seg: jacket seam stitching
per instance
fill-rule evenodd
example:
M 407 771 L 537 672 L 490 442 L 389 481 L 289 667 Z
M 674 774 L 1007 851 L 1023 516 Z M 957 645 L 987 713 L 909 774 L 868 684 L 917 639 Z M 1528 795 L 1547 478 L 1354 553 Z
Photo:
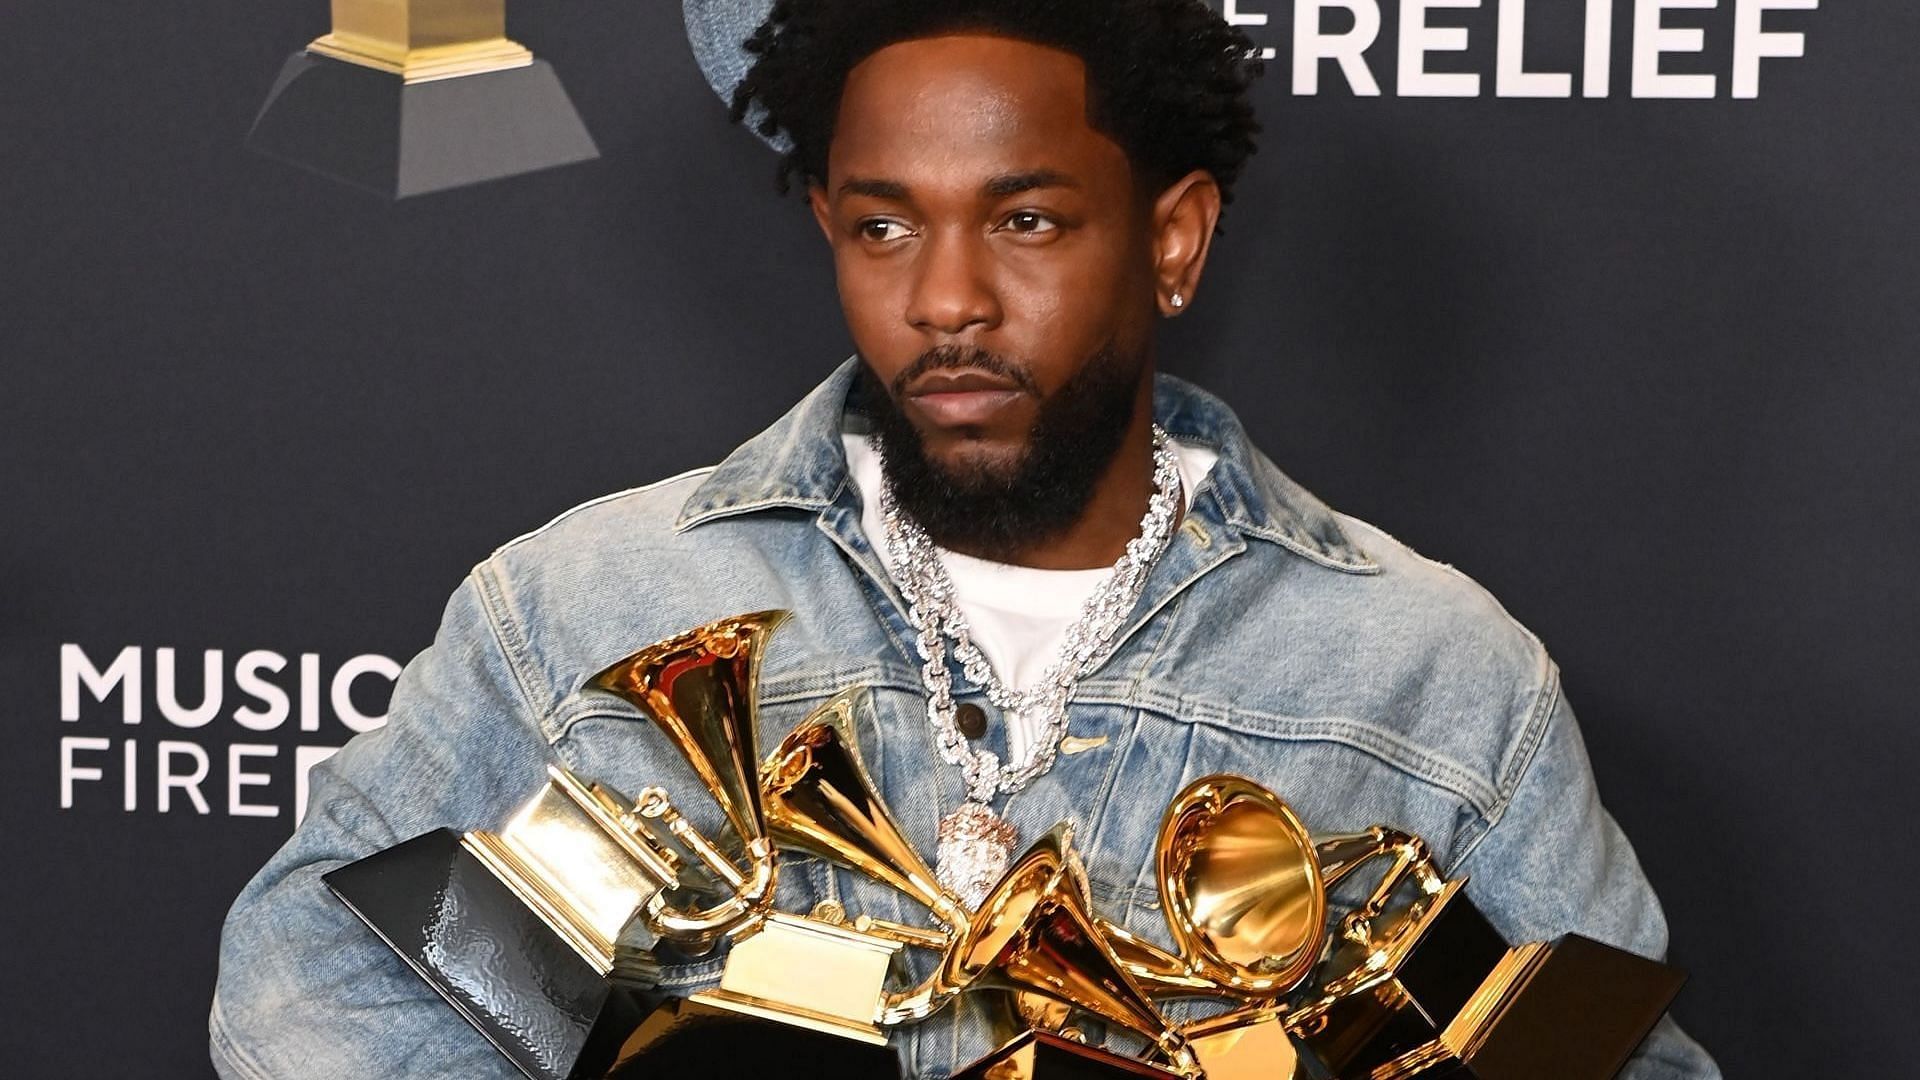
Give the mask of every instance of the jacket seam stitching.
M 1351 717 L 1301 718 L 1280 716 L 1246 708 L 1219 708 L 1204 702 L 1187 702 L 1178 696 L 1149 693 L 1143 699 L 1146 705 L 1167 718 L 1249 735 L 1284 740 L 1340 743 L 1365 752 L 1391 767 L 1468 800 L 1481 813 L 1500 799 L 1496 785 L 1463 765 L 1413 745 L 1387 731 Z M 1236 715 L 1279 726 L 1307 723 L 1327 726 L 1327 731 L 1260 731 L 1231 722 Z
M 512 614 L 504 594 L 497 564 L 492 559 L 475 568 L 473 575 L 481 606 L 496 646 L 505 660 L 520 695 L 523 715 L 541 718 L 534 724 L 549 746 L 557 739 L 548 729 L 543 709 L 536 707 L 535 702 L 548 695 L 536 696 L 534 684 L 537 680 L 544 691 L 544 682 L 530 668 L 529 645 Z
M 1229 706 L 1107 679 L 1075 692 L 1075 703 L 1148 709 L 1169 720 L 1207 725 L 1240 734 L 1285 741 L 1335 741 L 1367 752 L 1390 766 L 1469 800 L 1480 811 L 1499 801 L 1497 782 L 1458 762 L 1423 749 L 1378 726 L 1348 716 L 1304 717 L 1275 714 L 1240 706 Z M 1236 716 L 1254 720 L 1282 731 L 1236 723 Z M 1359 733 L 1352 739 L 1341 737 L 1343 730 Z M 1307 725 L 1334 730 L 1303 730 Z
M 1170 638 L 1177 615 L 1186 598 L 1182 591 L 1149 618 L 1157 618 L 1159 611 L 1166 611 L 1167 617 L 1146 656 L 1133 677 L 1128 694 L 1128 703 L 1124 708 L 1130 713 L 1137 713 L 1140 694 L 1157 658 Z M 1103 776 L 1095 805 L 1099 808 L 1099 819 L 1093 831 L 1104 830 L 1108 807 L 1122 767 L 1122 753 L 1110 754 L 1110 760 Z
M 1128 641 L 1143 631 L 1169 606 L 1181 602 L 1196 583 L 1246 550 L 1246 542 L 1235 534 L 1232 545 L 1222 544 L 1222 550 L 1195 567 L 1193 571 L 1174 585 L 1150 608 L 1125 626 L 1101 660 L 1102 667 L 1126 647 Z M 1127 689 L 1123 692 L 1127 703 L 1131 703 L 1144 684 L 1144 674 L 1149 668 L 1141 668 L 1141 674 L 1127 680 Z
M 1529 711 L 1527 723 L 1503 767 L 1500 782 L 1500 800 L 1499 809 L 1502 815 L 1518 789 L 1520 779 L 1538 753 L 1559 697 L 1559 681 L 1557 668 L 1543 658 L 1544 668 L 1541 674 L 1541 687 Z
M 675 533 L 681 533 L 713 521 L 770 509 L 780 508 L 817 511 L 823 510 L 832 505 L 831 498 L 824 500 L 796 493 L 792 495 L 766 497 L 748 502 L 727 504 L 705 508 L 696 513 L 681 517 L 672 528 Z
M 851 475 L 844 477 L 814 519 L 815 529 L 825 535 L 846 562 L 849 573 L 854 577 L 861 600 L 872 614 L 875 622 L 908 666 L 912 666 L 916 647 L 914 643 L 899 636 L 889 615 L 905 614 L 897 596 L 889 595 L 889 588 L 897 589 L 897 585 L 889 580 L 876 581 L 866 569 L 859 565 L 855 553 L 847 550 L 847 538 L 834 531 L 827 522 L 827 515 L 839 502 L 842 496 L 852 485 Z M 887 569 L 873 538 L 864 536 L 864 531 L 860 530 L 860 537 L 881 564 L 883 576 Z M 882 601 L 894 610 L 882 610 Z
M 881 631 L 905 661 L 910 662 L 914 654 L 915 643 L 904 640 L 896 631 L 888 612 L 881 610 L 880 601 L 886 599 L 885 592 L 866 581 L 860 581 L 858 592 Z M 920 682 L 914 689 L 923 688 L 924 684 Z M 854 572 L 859 573 L 859 568 L 851 567 Z
M 1382 571 L 1377 563 L 1354 546 L 1357 559 L 1351 562 L 1341 560 L 1328 553 L 1317 551 L 1310 546 L 1278 530 L 1248 522 L 1235 522 L 1236 526 L 1245 534 L 1276 544 L 1318 565 L 1341 572 L 1361 576 L 1377 575 Z
M 1200 575 L 1183 584 L 1175 596 L 1149 616 L 1149 620 L 1156 618 L 1164 611 L 1165 615 L 1160 632 L 1130 683 L 1128 694 L 1129 703 L 1137 702 L 1141 694 L 1146 688 L 1146 681 L 1173 635 L 1174 628 L 1189 596 L 1187 589 Z
M 1502 821 L 1525 774 L 1537 758 L 1560 696 L 1557 669 L 1549 662 L 1542 687 L 1529 711 L 1529 719 L 1502 772 L 1500 797 L 1493 808 L 1482 815 L 1483 825 L 1456 854 L 1452 861 L 1454 867 L 1462 866 L 1488 834 Z
M 541 526 L 513 538 L 495 550 L 495 557 L 558 526 L 580 512 L 633 495 L 645 494 L 676 483 L 713 472 L 718 466 L 710 465 L 689 470 L 643 485 L 599 496 L 578 504 L 563 511 Z
M 897 672 L 880 670 L 868 677 L 852 680 L 806 676 L 764 687 L 757 701 L 762 706 L 828 699 L 848 685 L 910 691 L 918 688 Z M 644 714 L 619 708 L 606 701 L 576 698 L 569 695 L 544 720 L 551 744 L 557 744 L 569 736 L 574 727 L 592 718 L 637 722 L 645 721 Z
M 1496 780 L 1483 777 L 1465 765 L 1426 750 L 1376 726 L 1351 717 L 1337 716 L 1307 718 L 1274 714 L 1243 707 L 1230 707 L 1145 687 L 1145 679 L 1120 680 L 1111 678 L 1080 684 L 1072 700 L 1077 704 L 1143 709 L 1173 721 L 1203 724 L 1233 733 L 1283 741 L 1338 743 L 1365 752 L 1391 767 L 1468 800 L 1477 812 L 1484 812 L 1501 799 Z M 1275 730 L 1236 723 L 1234 717 L 1242 717 L 1287 730 Z M 889 688 L 914 689 L 903 682 Z M 1309 724 L 1318 730 L 1303 730 Z
M 254 1080 L 271 1080 L 269 1073 L 257 1063 L 233 1040 L 227 1028 L 220 1000 L 217 993 L 213 1000 L 210 1028 L 210 1034 L 214 1045 L 219 1051 L 225 1063 L 231 1066 L 238 1072 Z

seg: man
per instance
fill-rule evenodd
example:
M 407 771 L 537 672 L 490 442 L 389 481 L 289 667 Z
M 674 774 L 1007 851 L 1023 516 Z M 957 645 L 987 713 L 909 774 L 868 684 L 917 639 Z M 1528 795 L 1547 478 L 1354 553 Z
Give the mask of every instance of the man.
M 1221 209 L 1252 146 L 1246 42 L 1196 0 L 783 0 L 753 37 L 735 111 L 780 140 L 832 252 L 846 318 L 859 353 L 780 421 L 714 468 L 589 503 L 495 552 L 455 593 L 436 643 L 401 676 L 385 729 L 359 739 L 315 773 L 307 821 L 238 899 L 227 924 L 211 1031 L 214 1060 L 226 1077 L 506 1075 L 505 1063 L 323 889 L 321 873 L 431 828 L 493 828 L 539 785 L 548 759 L 627 791 L 662 782 L 695 812 L 705 803 L 685 766 L 629 705 L 581 686 L 591 674 L 641 645 L 724 615 L 778 606 L 796 614 L 774 638 L 762 671 L 763 732 L 773 740 L 843 686 L 871 688 L 857 720 L 863 751 L 906 830 L 958 892 L 977 895 L 1007 854 L 1059 820 L 1073 820 L 1101 913 L 1164 944 L 1152 839 L 1165 802 L 1191 779 L 1219 771 L 1244 773 L 1283 794 L 1317 833 L 1389 823 L 1422 835 L 1509 940 L 1537 940 L 1576 930 L 1650 956 L 1665 950 L 1665 921 L 1627 843 L 1598 801 L 1578 731 L 1544 650 L 1479 588 L 1365 524 L 1327 509 L 1252 448 L 1230 410 L 1194 388 L 1154 374 L 1155 325 L 1193 306 Z M 909 1075 L 939 1077 L 991 1049 L 985 1006 L 966 1000 L 894 1039 Z M 825 898 L 886 920 L 921 922 L 910 901 L 797 856 L 782 861 L 780 908 L 803 912 Z M 1665 1020 L 1628 1070 L 1634 1078 L 1717 1076 L 1707 1055 Z M 668 964 L 666 985 L 684 992 L 716 979 L 718 959 Z

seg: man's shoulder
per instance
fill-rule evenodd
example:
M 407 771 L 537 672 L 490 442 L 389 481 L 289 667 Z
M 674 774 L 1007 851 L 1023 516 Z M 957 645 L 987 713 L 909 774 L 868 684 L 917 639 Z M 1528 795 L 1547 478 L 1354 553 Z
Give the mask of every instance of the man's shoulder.
M 710 466 L 588 500 L 500 546 L 474 570 L 484 589 L 490 583 L 500 602 L 551 631 L 555 624 L 583 620 L 618 623 L 625 632 L 651 632 L 657 622 L 662 635 L 765 604 L 770 584 L 806 567 L 796 565 L 819 555 L 805 538 L 814 533 L 798 515 L 761 512 L 694 513 L 711 502 Z
M 500 547 L 474 568 L 470 579 L 490 632 L 508 653 L 537 710 L 550 711 L 577 688 L 584 676 L 645 644 L 727 615 L 785 605 L 776 591 L 784 572 L 772 554 L 783 545 L 750 539 L 731 521 L 689 529 L 681 519 L 683 508 L 712 470 L 700 469 L 583 502 Z
M 1294 584 L 1322 597 L 1314 617 L 1330 621 L 1329 630 L 1358 639 L 1380 642 L 1383 649 L 1416 655 L 1461 651 L 1502 663 L 1518 678 L 1537 673 L 1546 660 L 1542 643 L 1475 579 L 1446 562 L 1430 558 L 1375 524 L 1333 508 L 1290 477 L 1264 454 L 1250 449 L 1250 469 L 1262 505 L 1261 520 L 1249 533 L 1277 543 L 1305 561 Z
M 1485 811 L 1503 799 L 1546 722 L 1558 694 L 1559 674 L 1541 641 L 1480 583 L 1453 565 L 1428 557 L 1366 520 L 1328 508 L 1275 470 L 1262 483 L 1287 485 L 1295 529 L 1247 545 L 1258 556 L 1220 583 L 1230 619 L 1199 618 L 1194 644 L 1259 660 L 1180 679 L 1200 697 L 1227 696 L 1221 707 L 1250 727 L 1289 738 L 1326 739 L 1365 749 L 1405 772 L 1454 791 Z
M 1392 629 L 1396 639 L 1416 641 L 1426 649 L 1466 650 L 1496 658 L 1523 672 L 1532 672 L 1545 662 L 1545 649 L 1537 636 L 1516 618 L 1483 584 L 1452 564 L 1426 556 L 1378 526 L 1349 514 L 1334 512 L 1335 519 L 1374 565 L 1373 602 L 1362 609 L 1377 629 Z
M 677 518 L 686 500 L 714 470 L 715 466 L 705 466 L 636 487 L 605 494 L 566 509 L 542 525 L 505 542 L 494 551 L 491 560 L 516 566 L 566 558 L 577 553 L 598 553 L 626 541 L 672 536 Z
M 1424 555 L 1370 522 L 1339 513 L 1340 524 L 1378 567 L 1367 583 L 1367 601 L 1354 607 L 1351 622 L 1343 628 L 1357 665 L 1369 675 L 1371 697 L 1368 721 L 1451 764 L 1463 767 L 1480 781 L 1466 789 L 1483 808 L 1509 795 L 1519 768 L 1543 731 L 1559 693 L 1559 673 L 1541 640 L 1478 581 L 1453 565 Z

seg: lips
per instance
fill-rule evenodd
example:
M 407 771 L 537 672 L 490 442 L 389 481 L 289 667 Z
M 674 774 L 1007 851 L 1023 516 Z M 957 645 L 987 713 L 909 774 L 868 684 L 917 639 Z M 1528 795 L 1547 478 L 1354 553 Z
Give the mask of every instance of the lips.
M 1026 394 L 1013 380 L 975 369 L 959 371 L 946 370 L 930 372 L 914 380 L 907 389 L 906 397 L 911 404 L 935 425 L 943 427 L 983 426 L 990 423 L 1005 410 L 1016 405 Z
M 1018 392 L 1021 388 L 1012 379 L 977 369 L 961 370 L 935 370 L 917 378 L 908 386 L 907 395 L 916 397 L 928 394 L 987 392 Z

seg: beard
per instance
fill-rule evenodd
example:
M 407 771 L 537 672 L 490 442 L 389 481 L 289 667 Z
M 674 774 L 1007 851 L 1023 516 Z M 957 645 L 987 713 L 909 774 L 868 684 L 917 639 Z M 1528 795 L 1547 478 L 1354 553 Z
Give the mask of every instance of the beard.
M 1145 356 L 1125 354 L 1109 341 L 1056 393 L 1042 399 L 1023 452 L 1012 462 L 973 462 L 953 468 L 928 456 L 920 433 L 897 404 L 906 383 L 928 371 L 978 369 L 1010 379 L 1030 393 L 1037 392 L 1026 368 L 985 350 L 943 346 L 923 354 L 886 387 L 864 362 L 860 365 L 856 398 L 872 420 L 896 506 L 942 547 L 1001 562 L 1067 531 L 1084 513 L 1097 483 L 1120 448 L 1132 420 Z

